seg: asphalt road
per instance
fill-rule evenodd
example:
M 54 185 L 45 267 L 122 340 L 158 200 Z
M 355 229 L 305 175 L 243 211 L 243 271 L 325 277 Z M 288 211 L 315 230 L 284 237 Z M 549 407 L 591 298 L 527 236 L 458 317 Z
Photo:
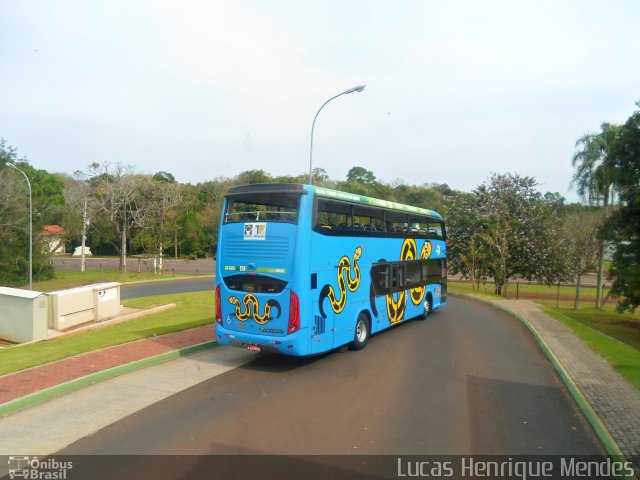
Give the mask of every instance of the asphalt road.
M 163 270 L 165 273 L 188 274 L 215 274 L 215 261 L 211 258 L 204 258 L 192 260 L 184 259 L 174 259 L 170 257 L 164 257 L 163 262 Z M 115 270 L 119 269 L 119 257 L 100 257 L 86 256 L 86 268 L 90 270 Z M 58 256 L 52 258 L 51 261 L 56 271 L 81 271 L 81 257 Z M 139 258 L 130 256 L 127 260 L 127 267 L 130 272 L 153 272 L 153 258 Z
M 205 454 L 442 455 L 499 454 L 510 455 L 603 454 L 599 443 L 554 371 L 526 329 L 512 317 L 492 307 L 451 296 L 448 305 L 422 322 L 413 320 L 374 337 L 362 352 L 340 351 L 312 358 L 257 355 L 254 361 L 178 393 L 74 443 L 58 454 L 196 455 Z M 130 457 L 127 463 L 128 472 L 147 472 L 159 465 L 158 457 Z

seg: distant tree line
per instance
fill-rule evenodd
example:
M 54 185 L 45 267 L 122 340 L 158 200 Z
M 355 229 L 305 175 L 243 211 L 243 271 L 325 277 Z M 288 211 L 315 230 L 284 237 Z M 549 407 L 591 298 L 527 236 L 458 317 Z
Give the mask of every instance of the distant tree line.
M 361 166 L 351 167 L 344 181 L 331 180 L 321 167 L 312 172 L 314 184 L 440 211 L 448 222 L 449 272 L 460 273 L 475 285 L 494 279 L 497 293 L 503 295 L 513 279 L 527 279 L 549 284 L 569 280 L 576 281 L 576 309 L 580 299 L 580 274 L 602 268 L 606 245 L 613 245 L 613 263 L 610 272 L 613 283 L 612 295 L 619 298 L 619 309 L 634 309 L 640 301 L 640 126 L 640 112 L 635 112 L 624 125 L 603 124 L 601 132 L 585 135 L 578 140 L 573 161 L 575 172 L 572 182 L 586 203 L 567 205 L 559 193 L 540 193 L 535 179 L 514 174 L 494 174 L 471 192 L 455 191 L 445 184 L 410 185 L 399 179 L 390 184 L 379 181 L 373 172 Z M 0 139 L 0 274 L 0 285 L 23 285 L 27 276 L 27 219 L 26 182 L 4 163 L 13 162 L 28 174 L 33 186 L 34 216 L 34 279 L 43 279 L 52 276 L 49 255 L 42 247 L 42 227 L 50 223 L 64 226 L 68 248 L 80 246 L 84 225 L 87 232 L 86 243 L 96 255 L 119 255 L 121 268 L 127 269 L 127 255 L 168 256 L 194 258 L 211 256 L 216 248 L 218 224 L 225 192 L 234 185 L 281 182 L 307 183 L 308 175 L 274 176 L 260 169 L 245 171 L 232 178 L 217 178 L 193 185 L 178 183 L 170 172 L 158 172 L 153 175 L 138 173 L 131 165 L 95 163 L 72 175 L 51 173 L 35 169 L 4 140 Z M 598 307 L 603 299 L 598 291 Z

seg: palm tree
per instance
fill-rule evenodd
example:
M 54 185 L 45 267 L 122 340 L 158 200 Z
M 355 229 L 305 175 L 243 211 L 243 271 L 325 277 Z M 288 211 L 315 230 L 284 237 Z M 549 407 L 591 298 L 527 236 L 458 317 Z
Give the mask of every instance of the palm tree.
M 591 205 L 598 205 L 602 202 L 604 218 L 608 216 L 610 200 L 614 197 L 613 178 L 615 160 L 613 159 L 614 145 L 620 131 L 620 125 L 610 124 L 605 122 L 601 126 L 601 132 L 586 134 L 576 142 L 577 150 L 573 157 L 572 162 L 575 172 L 572 178 L 571 184 L 576 187 L 578 194 Z M 604 254 L 606 247 L 606 240 L 601 240 L 599 245 L 598 260 L 596 307 L 601 308 L 604 261 Z

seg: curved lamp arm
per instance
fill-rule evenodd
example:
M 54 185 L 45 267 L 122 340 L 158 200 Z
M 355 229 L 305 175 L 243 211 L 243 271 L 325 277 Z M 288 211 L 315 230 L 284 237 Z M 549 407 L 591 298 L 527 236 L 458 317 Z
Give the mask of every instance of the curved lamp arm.
M 33 248 L 32 217 L 32 192 L 31 183 L 28 177 L 25 172 L 12 163 L 7 161 L 5 164 L 21 173 L 24 177 L 26 181 L 28 186 L 29 198 L 29 290 L 32 290 L 33 270 Z
M 314 128 L 316 120 L 320 112 L 329 102 L 338 97 L 342 95 L 349 94 L 355 92 L 361 92 L 365 89 L 365 85 L 358 85 L 342 92 L 332 97 L 325 101 L 317 111 L 315 115 L 312 123 L 311 132 L 310 153 L 309 168 L 309 184 L 312 185 L 312 166 L 313 144 Z

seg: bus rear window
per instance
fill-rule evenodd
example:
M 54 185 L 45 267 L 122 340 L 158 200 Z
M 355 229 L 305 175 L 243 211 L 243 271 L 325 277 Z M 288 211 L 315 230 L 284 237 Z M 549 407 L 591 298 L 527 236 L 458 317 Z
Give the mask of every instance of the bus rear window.
M 229 198 L 224 218 L 225 223 L 236 222 L 259 221 L 267 221 L 293 223 L 297 223 L 300 199 L 300 194 L 276 193 L 256 193 L 254 194 L 239 195 Z
M 252 275 L 243 274 L 239 275 L 234 275 L 226 277 L 223 279 L 226 286 L 231 290 L 255 293 L 279 293 L 283 291 L 287 284 L 287 282 L 274 278 L 258 275 Z

